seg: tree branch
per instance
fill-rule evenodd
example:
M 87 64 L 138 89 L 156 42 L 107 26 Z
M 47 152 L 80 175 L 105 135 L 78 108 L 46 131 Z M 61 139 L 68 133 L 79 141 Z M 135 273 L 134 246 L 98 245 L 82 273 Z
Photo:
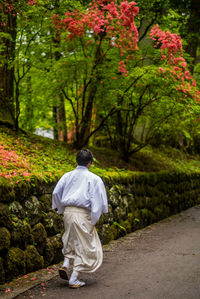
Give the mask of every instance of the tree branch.
M 88 142 L 91 136 L 95 134 L 103 125 L 104 123 L 110 116 L 114 114 L 118 111 L 120 110 L 118 108 L 117 110 L 114 106 L 106 116 L 105 116 L 97 127 L 96 129 L 95 129 L 91 132 L 83 143 L 82 146 L 85 146 Z
M 62 89 L 62 91 L 65 97 L 69 102 L 71 105 L 73 111 L 76 119 L 77 119 L 77 114 L 73 103 L 72 99 L 68 97 L 64 89 Z

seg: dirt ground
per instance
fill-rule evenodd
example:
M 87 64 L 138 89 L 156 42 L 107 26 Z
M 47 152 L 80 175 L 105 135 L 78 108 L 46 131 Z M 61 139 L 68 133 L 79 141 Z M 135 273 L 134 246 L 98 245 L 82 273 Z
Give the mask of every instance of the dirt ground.
M 96 273 L 88 275 L 82 274 L 80 278 L 86 281 L 86 286 L 79 289 L 70 289 L 65 281 L 56 276 L 52 279 L 36 286 L 14 298 L 20 299 L 25 298 L 31 298 L 38 299 L 42 298 L 55 299 L 121 299 L 129 298 L 138 299 L 200 299 L 200 206 L 196 206 L 175 216 L 169 218 L 159 223 L 150 226 L 142 230 L 132 233 L 125 237 L 112 242 L 104 248 L 104 261 L 102 266 Z

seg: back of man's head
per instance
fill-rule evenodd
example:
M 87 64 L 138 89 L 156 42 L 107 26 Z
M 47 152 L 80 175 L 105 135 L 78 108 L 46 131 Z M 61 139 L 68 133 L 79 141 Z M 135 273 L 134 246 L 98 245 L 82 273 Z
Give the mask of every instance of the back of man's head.
M 93 156 L 90 150 L 86 149 L 80 149 L 82 150 L 78 151 L 76 158 L 77 164 L 81 166 L 87 166 L 90 161 L 92 164 L 93 159 Z

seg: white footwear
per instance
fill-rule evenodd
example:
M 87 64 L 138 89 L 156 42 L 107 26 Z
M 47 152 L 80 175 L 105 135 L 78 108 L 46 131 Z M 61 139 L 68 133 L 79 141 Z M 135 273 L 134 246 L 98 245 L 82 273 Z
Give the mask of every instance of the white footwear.
M 75 281 L 71 282 L 69 280 L 69 287 L 72 288 L 79 288 L 85 286 L 85 282 L 81 281 L 80 282 L 77 278 Z

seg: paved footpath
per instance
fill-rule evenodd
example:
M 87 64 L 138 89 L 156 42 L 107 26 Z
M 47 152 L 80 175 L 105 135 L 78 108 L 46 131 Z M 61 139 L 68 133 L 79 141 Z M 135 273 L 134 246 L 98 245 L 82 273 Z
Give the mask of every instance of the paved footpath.
M 128 236 L 112 242 L 104 248 L 104 261 L 102 266 L 95 274 L 82 274 L 81 278 L 86 281 L 87 286 L 75 290 L 68 287 L 65 281 L 60 279 L 57 275 L 53 278 L 45 283 L 45 288 L 39 285 L 13 298 L 21 299 L 24 298 L 31 298 L 38 299 L 42 298 L 55 299 L 123 299 L 188 299 L 200 299 L 200 206 L 197 206 L 144 229 L 130 234 Z

